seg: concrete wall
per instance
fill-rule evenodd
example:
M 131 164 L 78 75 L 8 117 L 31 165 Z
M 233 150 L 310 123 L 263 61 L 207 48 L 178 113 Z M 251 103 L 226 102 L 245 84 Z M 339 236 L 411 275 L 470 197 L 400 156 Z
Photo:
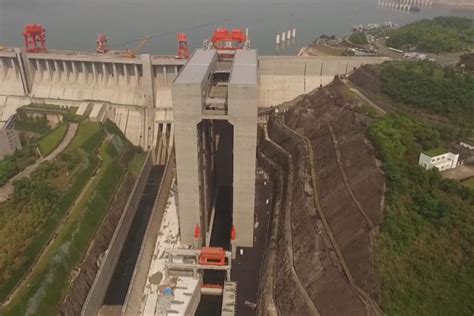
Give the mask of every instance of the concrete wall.
M 176 166 L 174 152 L 172 152 L 166 165 L 152 212 L 142 243 L 139 255 L 137 259 L 137 264 L 134 271 L 125 301 L 122 311 L 122 315 L 138 315 L 139 313 L 140 305 L 146 283 L 155 246 L 158 236 L 162 219 L 175 173 Z
M 236 231 L 236 244 L 240 247 L 253 247 L 255 192 L 256 154 L 257 140 L 257 102 L 258 96 L 257 63 L 256 51 L 246 53 L 237 52 L 234 63 L 229 83 L 228 98 L 228 103 L 229 121 L 234 127 L 234 145 L 233 152 L 234 156 L 233 201 L 233 221 Z
M 93 284 L 90 290 L 85 303 L 83 307 L 81 315 L 86 316 L 96 315 L 103 303 L 107 290 L 115 269 L 132 222 L 137 210 L 140 199 L 146 184 L 153 163 L 151 153 L 148 153 L 145 161 L 138 178 L 120 219 L 109 246 L 107 250 Z
M 177 170 L 177 179 L 179 188 L 178 203 L 178 211 L 181 236 L 183 244 L 192 244 L 194 239 L 194 231 L 195 225 L 205 227 L 201 217 L 203 205 L 200 196 L 201 189 L 200 172 L 198 153 L 198 131 L 197 124 L 201 122 L 203 101 L 206 96 L 209 76 L 216 66 L 217 58 L 217 52 L 198 50 L 192 57 L 173 84 L 172 91 L 175 142 Z
M 263 56 L 259 58 L 259 98 L 258 105 L 261 107 L 275 106 L 293 99 L 300 95 L 308 93 L 320 86 L 328 84 L 333 80 L 335 75 L 343 75 L 349 73 L 356 67 L 366 64 L 380 63 L 391 59 L 383 57 L 349 57 L 327 56 L 308 57 L 290 56 Z
M 125 58 L 117 54 L 100 54 L 63 51 L 53 51 L 46 53 L 26 53 L 17 48 L 0 52 L 0 121 L 6 121 L 18 107 L 32 103 L 44 103 L 65 106 L 80 106 L 86 102 L 94 106 L 106 106 L 109 111 L 107 117 L 116 123 L 133 144 L 148 149 L 156 146 L 159 124 L 173 122 L 171 94 L 171 84 L 186 61 L 164 56 L 141 55 L 136 58 Z M 156 127 L 155 118 L 159 123 Z

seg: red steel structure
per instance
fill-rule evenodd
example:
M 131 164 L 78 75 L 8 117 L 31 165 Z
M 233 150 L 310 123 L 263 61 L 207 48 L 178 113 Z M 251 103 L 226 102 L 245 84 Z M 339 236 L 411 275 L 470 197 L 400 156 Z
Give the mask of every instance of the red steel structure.
M 212 42 L 214 48 L 220 50 L 232 50 L 243 49 L 246 44 L 248 39 L 246 34 L 242 30 L 238 29 L 234 29 L 231 31 L 225 28 L 218 28 L 214 33 L 210 41 Z
M 223 248 L 217 247 L 203 247 L 200 254 L 199 261 L 200 264 L 203 265 L 224 266 L 225 264 L 225 251 Z
M 36 24 L 29 24 L 25 26 L 23 34 L 24 38 L 24 43 L 26 52 L 34 53 L 45 52 L 47 51 L 46 44 L 46 31 L 42 25 Z
M 109 50 L 107 43 L 108 39 L 105 34 L 99 34 L 96 40 L 96 44 L 97 44 L 96 48 L 96 52 L 99 53 L 104 54 L 102 53 L 107 53 Z
M 184 33 L 178 33 L 177 36 L 178 45 L 178 49 L 177 58 L 180 59 L 189 59 L 190 55 L 190 51 L 187 42 L 187 35 Z

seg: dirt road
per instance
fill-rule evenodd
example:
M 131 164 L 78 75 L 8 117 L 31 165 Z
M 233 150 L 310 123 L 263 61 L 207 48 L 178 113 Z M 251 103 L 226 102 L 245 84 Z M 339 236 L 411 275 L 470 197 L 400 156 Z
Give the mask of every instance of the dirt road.
M 368 105 L 372 106 L 374 108 L 379 112 L 383 114 L 386 114 L 386 111 L 367 97 L 354 86 L 349 80 L 343 79 L 342 81 L 349 89 L 349 90 L 353 92 L 364 101 L 368 103 Z
M 74 137 L 78 128 L 78 123 L 70 123 L 66 134 L 60 144 L 47 156 L 39 159 L 33 164 L 24 169 L 24 170 L 8 181 L 4 186 L 0 188 L 0 202 L 4 202 L 10 198 L 14 191 L 14 187 L 13 185 L 14 181 L 21 179 L 25 177 L 29 177 L 38 167 L 42 163 L 46 161 L 50 161 L 56 158 L 70 143 Z

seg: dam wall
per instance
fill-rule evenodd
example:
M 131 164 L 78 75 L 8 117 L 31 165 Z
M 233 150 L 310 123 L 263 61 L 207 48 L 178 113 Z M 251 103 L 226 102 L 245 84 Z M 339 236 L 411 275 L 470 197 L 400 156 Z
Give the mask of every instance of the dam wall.
M 122 131 L 133 144 L 154 152 L 154 160 L 163 164 L 167 161 L 174 140 L 174 124 L 171 85 L 187 61 L 168 56 L 157 56 L 146 54 L 139 55 L 134 58 L 127 58 L 118 53 L 101 54 L 69 51 L 50 51 L 46 53 L 27 53 L 19 48 L 9 48 L 0 52 L 0 123 L 5 122 L 19 107 L 33 103 L 40 104 L 53 104 L 61 106 L 78 107 L 78 115 L 88 115 L 91 120 L 98 121 L 109 119 L 117 124 Z M 260 56 L 258 60 L 258 78 L 259 82 L 258 101 L 259 107 L 270 107 L 289 101 L 318 87 L 332 81 L 335 75 L 344 75 L 363 64 L 379 63 L 389 59 L 381 57 L 350 57 L 328 56 L 305 57 L 291 56 Z
M 299 57 L 301 56 L 260 56 L 259 61 L 259 107 L 266 107 L 275 106 L 290 101 L 299 96 L 310 92 L 318 87 L 326 85 L 332 81 L 336 75 L 345 75 L 364 64 L 368 64 L 381 63 L 391 59 L 384 57 L 353 57 L 331 56 Z
M 42 104 L 52 104 L 79 108 L 81 114 L 86 113 L 88 108 L 91 120 L 98 121 L 109 119 L 115 122 L 133 144 L 148 149 L 160 147 L 159 155 L 165 160 L 172 144 L 172 121 L 171 84 L 186 61 L 167 56 L 140 55 L 135 58 L 128 58 L 112 53 L 107 54 L 85 53 L 69 51 L 52 51 L 45 53 L 27 53 L 18 48 L 0 51 L 0 121 L 5 122 L 20 107 L 31 103 Z

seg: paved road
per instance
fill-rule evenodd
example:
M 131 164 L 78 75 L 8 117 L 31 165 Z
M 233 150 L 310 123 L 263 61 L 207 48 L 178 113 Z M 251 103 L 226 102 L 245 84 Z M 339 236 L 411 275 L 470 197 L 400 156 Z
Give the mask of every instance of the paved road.
M 0 202 L 4 202 L 10 198 L 14 191 L 14 187 L 13 185 L 14 181 L 30 176 L 38 167 L 41 163 L 46 161 L 50 161 L 57 157 L 70 143 L 74 137 L 78 128 L 78 123 L 70 123 L 66 134 L 61 143 L 47 156 L 39 159 L 33 164 L 24 169 L 24 170 L 9 180 L 4 186 L 0 188 Z

